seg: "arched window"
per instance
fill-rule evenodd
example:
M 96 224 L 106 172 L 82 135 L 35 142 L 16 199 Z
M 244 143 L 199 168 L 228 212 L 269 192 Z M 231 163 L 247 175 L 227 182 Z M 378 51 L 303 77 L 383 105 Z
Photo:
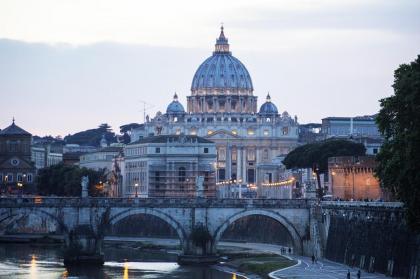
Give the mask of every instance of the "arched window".
M 178 170 L 178 178 L 179 182 L 185 182 L 186 178 L 186 168 L 184 167 L 180 167 Z

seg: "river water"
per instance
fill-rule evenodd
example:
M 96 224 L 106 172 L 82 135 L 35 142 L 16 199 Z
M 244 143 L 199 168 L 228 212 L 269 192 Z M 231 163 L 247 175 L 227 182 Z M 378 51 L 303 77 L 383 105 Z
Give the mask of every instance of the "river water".
M 243 279 L 243 277 L 234 274 L 230 274 L 219 271 L 209 267 L 202 267 L 180 266 L 176 263 L 176 254 L 168 253 L 161 251 L 142 251 L 138 249 L 122 247 L 108 247 L 104 249 L 105 259 L 104 267 L 96 268 L 80 267 L 76 269 L 67 269 L 62 262 L 62 251 L 60 246 L 32 246 L 28 244 L 0 244 L 0 278 L 23 278 L 38 279 L 71 278 L 98 279 L 107 278 L 142 278 L 146 279 L 165 278 L 170 279 L 174 278 L 181 279 Z

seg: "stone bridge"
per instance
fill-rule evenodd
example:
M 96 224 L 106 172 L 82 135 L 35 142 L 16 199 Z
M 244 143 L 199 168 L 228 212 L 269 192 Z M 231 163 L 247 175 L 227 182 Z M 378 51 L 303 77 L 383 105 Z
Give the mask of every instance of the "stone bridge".
M 315 255 L 322 257 L 326 248 L 331 216 L 343 214 L 351 215 L 355 212 L 361 212 L 369 218 L 369 214 L 380 212 L 388 214 L 401 214 L 402 205 L 398 203 L 323 202 L 318 204 L 315 200 L 297 199 L 251 199 L 155 198 L 144 199 L 136 198 L 62 198 L 36 197 L 32 198 L 0 198 L 0 235 L 5 233 L 12 227 L 21 228 L 20 233 L 54 232 L 67 236 L 74 232 L 80 232 L 79 227 L 89 228 L 96 237 L 103 238 L 104 234 L 119 222 L 131 216 L 141 214 L 154 216 L 164 221 L 176 231 L 182 247 L 183 253 L 187 255 L 203 255 L 203 249 L 197 249 L 197 245 L 193 243 L 191 236 L 196 227 L 205 227 L 210 236 L 208 244 L 204 250 L 211 253 L 216 253 L 218 243 L 226 229 L 236 221 L 244 217 L 258 215 L 270 218 L 281 224 L 287 231 L 293 242 L 294 253 L 302 255 Z
M 302 199 L 298 200 L 242 199 L 199 199 L 158 198 L 140 199 L 112 198 L 62 198 L 38 197 L 34 198 L 0 198 L 0 234 L 12 226 L 26 226 L 21 232 L 34 233 L 38 231 L 53 231 L 66 234 L 81 225 L 89 225 L 96 231 L 111 227 L 127 217 L 138 214 L 152 215 L 161 219 L 171 226 L 177 233 L 185 253 L 191 250 L 189 237 L 194 228 L 201 225 L 206 227 L 212 238 L 211 250 L 215 251 L 217 244 L 226 228 L 240 218 L 253 215 L 262 215 L 275 220 L 285 227 L 293 240 L 294 250 L 300 254 L 304 254 L 310 236 L 307 235 L 308 231 L 311 201 Z

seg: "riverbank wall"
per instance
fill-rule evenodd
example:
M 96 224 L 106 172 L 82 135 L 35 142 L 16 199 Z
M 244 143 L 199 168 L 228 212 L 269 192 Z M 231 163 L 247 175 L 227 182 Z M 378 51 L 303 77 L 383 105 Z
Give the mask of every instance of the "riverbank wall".
M 420 235 L 411 232 L 406 223 L 403 208 L 396 209 L 396 208 L 360 206 L 348 207 L 350 206 L 324 206 L 322 212 L 322 219 L 321 223 L 324 242 L 324 257 L 330 260 L 356 267 L 369 272 L 379 272 L 391 276 L 414 279 L 420 278 Z

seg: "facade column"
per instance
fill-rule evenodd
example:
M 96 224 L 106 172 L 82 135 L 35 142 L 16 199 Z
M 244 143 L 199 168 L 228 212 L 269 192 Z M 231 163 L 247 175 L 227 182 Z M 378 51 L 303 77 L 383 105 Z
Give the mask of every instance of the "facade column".
M 237 181 L 242 178 L 241 166 L 242 154 L 243 147 L 238 146 L 237 149 L 237 155 L 236 168 L 237 166 L 236 177 Z
M 260 157 L 259 153 L 260 151 L 258 147 L 256 147 L 255 150 L 255 157 L 256 155 L 255 162 L 255 170 L 256 168 L 255 175 L 255 183 L 259 190 L 259 187 L 261 187 L 259 171 L 258 166 L 260 162 Z
M 243 159 L 242 164 L 243 162 L 242 169 L 242 178 L 245 185 L 247 182 L 247 152 L 246 147 L 243 147 L 242 150 L 242 161 Z
M 232 162 L 231 158 L 232 154 L 231 151 L 231 147 L 228 143 L 226 150 L 226 170 L 225 168 L 226 177 L 224 178 L 229 179 L 231 179 L 231 168 Z

